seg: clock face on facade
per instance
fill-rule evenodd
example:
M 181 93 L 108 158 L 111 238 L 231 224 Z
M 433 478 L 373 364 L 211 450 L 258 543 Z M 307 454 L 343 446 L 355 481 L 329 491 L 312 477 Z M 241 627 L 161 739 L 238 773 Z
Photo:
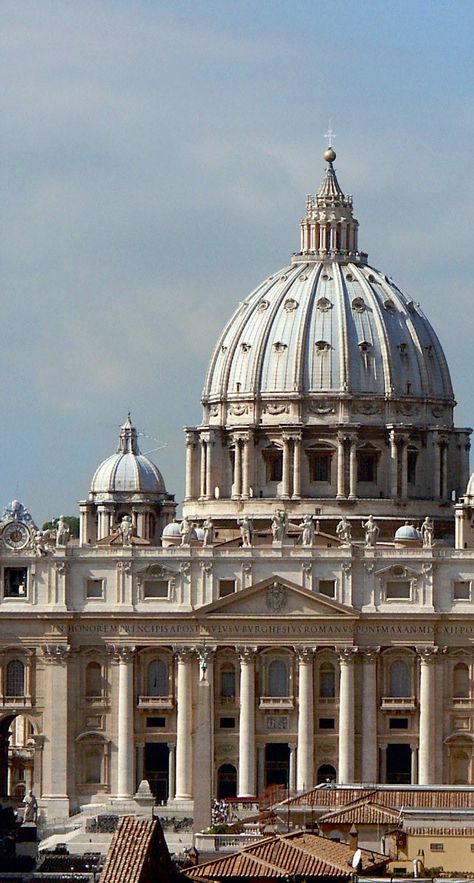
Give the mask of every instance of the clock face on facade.
M 13 549 L 20 549 L 25 547 L 28 543 L 30 539 L 30 533 L 27 527 L 22 523 L 14 521 L 6 525 L 3 531 L 2 536 L 3 541 L 6 546 Z

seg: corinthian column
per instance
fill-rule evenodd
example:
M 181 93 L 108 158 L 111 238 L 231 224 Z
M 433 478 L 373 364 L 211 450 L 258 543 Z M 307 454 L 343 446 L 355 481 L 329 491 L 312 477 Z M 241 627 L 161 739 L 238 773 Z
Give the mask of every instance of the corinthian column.
M 419 719 L 419 776 L 418 785 L 429 785 L 434 783 L 434 764 L 435 748 L 434 744 L 435 722 L 434 694 L 435 672 L 435 659 L 438 648 L 430 646 L 419 650 L 420 666 L 420 687 L 419 700 L 420 704 Z
M 282 475 L 282 498 L 289 498 L 290 494 L 290 438 L 286 436 L 283 436 L 283 452 Z
M 396 434 L 393 429 L 390 432 L 390 496 L 395 500 L 398 496 L 398 451 Z
M 42 647 L 42 660 L 45 666 L 45 688 L 44 734 L 42 796 L 48 803 L 47 811 L 50 818 L 69 818 L 69 808 L 67 766 L 68 732 L 68 671 L 67 666 L 70 649 L 67 645 L 47 645 Z
M 242 454 L 241 441 L 239 437 L 235 438 L 234 456 L 233 497 L 236 498 L 240 498 L 242 491 Z
M 254 797 L 256 792 L 255 783 L 255 648 L 241 648 L 240 653 L 240 716 L 239 739 L 239 772 L 238 797 Z
M 376 660 L 380 648 L 368 648 L 361 651 L 363 659 L 363 684 L 362 707 L 362 783 L 377 783 L 377 703 L 376 680 Z
M 337 499 L 345 499 L 345 440 L 343 436 L 338 436 L 337 461 Z
M 349 647 L 341 650 L 339 655 L 340 667 L 339 725 L 339 752 L 338 779 L 339 783 L 348 784 L 354 782 L 354 655 L 357 648 Z
M 133 668 L 134 648 L 128 647 L 112 647 L 113 660 L 118 664 L 119 673 L 118 684 L 118 714 L 117 737 L 117 798 L 130 798 L 135 791 L 134 760 L 134 708 L 133 685 Z
M 357 439 L 351 436 L 350 443 L 350 470 L 349 493 L 349 499 L 356 499 L 357 495 L 357 451 L 356 447 L 357 443 Z
M 296 499 L 300 498 L 301 494 L 301 457 L 302 439 L 300 435 L 299 435 L 294 438 L 294 449 L 293 472 L 293 490 L 292 497 Z
M 177 651 L 177 732 L 176 755 L 176 799 L 192 799 L 192 662 L 193 654 L 192 650 L 183 648 Z
M 192 499 L 194 494 L 194 477 L 193 473 L 194 463 L 194 434 L 187 431 L 186 436 L 186 476 L 185 499 L 186 500 Z
M 297 751 L 296 786 L 297 791 L 310 790 L 313 786 L 314 755 L 313 748 L 314 737 L 313 686 L 313 648 L 297 648 L 299 669 L 298 708 L 298 728 Z

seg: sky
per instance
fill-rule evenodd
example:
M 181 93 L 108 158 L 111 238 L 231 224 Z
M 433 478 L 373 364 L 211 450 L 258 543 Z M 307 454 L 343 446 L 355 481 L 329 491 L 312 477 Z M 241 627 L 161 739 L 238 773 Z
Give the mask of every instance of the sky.
M 405 293 L 419 302 L 441 338 L 451 369 L 457 400 L 456 425 L 474 425 L 472 275 L 474 216 L 474 51 L 474 4 L 469 0 L 363 0 L 202 0 L 163 2 L 156 0 L 3 0 L 0 40 L 1 117 L 0 154 L 1 219 L 0 408 L 1 416 L 0 507 L 19 497 L 38 523 L 61 514 L 77 514 L 77 501 L 86 497 L 94 470 L 116 447 L 119 427 L 129 411 L 142 436 L 139 443 L 161 469 L 169 491 L 181 501 L 184 491 L 184 426 L 200 423 L 200 398 L 208 360 L 219 331 L 239 303 L 266 276 L 284 265 L 297 247 L 306 194 L 317 190 L 323 170 L 324 134 L 332 124 L 338 178 L 345 193 L 352 193 L 360 230 L 359 242 L 373 266 L 392 276 Z

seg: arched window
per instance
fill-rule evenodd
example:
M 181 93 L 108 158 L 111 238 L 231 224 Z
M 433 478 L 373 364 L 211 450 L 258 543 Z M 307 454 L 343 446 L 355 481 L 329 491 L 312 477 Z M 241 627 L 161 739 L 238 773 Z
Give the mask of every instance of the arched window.
M 288 672 L 288 665 L 282 660 L 273 660 L 268 667 L 268 695 L 274 697 L 284 697 L 289 695 Z
M 457 663 L 453 670 L 453 698 L 469 698 L 470 694 L 469 671 L 468 666 L 464 663 Z
M 230 701 L 234 699 L 236 694 L 236 682 L 235 667 L 227 665 L 221 669 L 220 684 L 221 682 L 221 698 L 227 701 Z
M 330 663 L 328 662 L 321 665 L 319 671 L 319 694 L 320 698 L 335 698 L 336 694 L 336 684 L 335 667 Z
M 6 691 L 5 695 L 8 697 L 24 696 L 24 665 L 19 659 L 14 659 L 7 664 L 6 671 Z
M 217 796 L 219 799 L 235 797 L 237 796 L 237 772 L 235 767 L 231 764 L 224 764 L 219 767 L 217 774 Z
M 102 694 L 102 673 L 100 664 L 97 662 L 91 662 L 87 665 L 86 672 L 86 696 L 91 698 L 96 697 L 100 697 Z
M 321 784 L 329 781 L 333 783 L 336 779 L 336 770 L 332 765 L 328 764 L 323 764 L 318 768 L 317 775 L 317 784 Z
M 168 666 L 162 659 L 157 659 L 149 662 L 147 673 L 147 695 L 151 696 L 160 697 L 168 696 L 169 692 L 168 675 Z
M 400 698 L 409 697 L 411 694 L 411 690 L 409 670 L 407 664 L 401 660 L 395 660 L 390 667 L 390 696 L 394 698 Z

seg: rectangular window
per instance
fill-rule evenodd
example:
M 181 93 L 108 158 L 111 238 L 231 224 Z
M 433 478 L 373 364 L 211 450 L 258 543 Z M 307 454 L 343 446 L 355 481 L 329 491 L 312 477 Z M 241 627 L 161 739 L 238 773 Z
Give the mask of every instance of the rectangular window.
M 235 579 L 223 579 L 219 580 L 218 589 L 218 597 L 223 598 L 234 593 L 236 589 L 236 583 Z
M 416 469 L 418 454 L 417 450 L 408 449 L 407 454 L 407 479 L 408 483 L 413 485 L 416 484 Z
M 104 597 L 104 580 L 100 579 L 91 578 L 86 580 L 86 599 L 100 599 Z
M 144 599 L 167 599 L 169 594 L 169 580 L 145 580 L 143 584 L 144 588 Z
M 27 568 L 22 568 L 4 567 L 4 596 L 11 598 L 24 598 L 27 594 L 27 579 L 28 573 Z
M 282 453 L 268 453 L 263 456 L 265 456 L 266 464 L 267 482 L 278 482 L 282 480 L 283 457 Z
M 166 717 L 146 717 L 146 724 L 147 728 L 164 728 L 166 725 Z
M 335 719 L 333 718 L 319 718 L 319 729 L 327 729 L 334 730 L 335 728 Z
M 396 581 L 387 581 L 385 588 L 385 596 L 387 600 L 410 600 L 411 596 L 411 585 L 410 581 L 394 580 Z
M 408 729 L 408 718 L 389 718 L 389 729 L 404 730 Z
M 364 482 L 375 483 L 377 479 L 377 458 L 375 454 L 371 453 L 359 453 L 357 457 L 357 482 Z
M 453 584 L 453 600 L 457 600 L 470 601 L 470 581 L 455 581 Z
M 323 452 L 317 453 L 312 452 L 309 456 L 310 474 L 310 480 L 313 482 L 323 482 L 330 483 L 331 479 L 331 454 Z
M 319 593 L 324 595 L 330 598 L 335 598 L 336 581 L 333 579 L 329 580 L 318 580 L 318 589 Z
M 235 729 L 236 723 L 236 721 L 234 717 L 221 717 L 219 723 L 220 728 L 223 729 Z
M 444 852 L 444 844 L 442 843 L 436 842 L 438 843 L 430 843 L 430 851 L 435 852 Z

